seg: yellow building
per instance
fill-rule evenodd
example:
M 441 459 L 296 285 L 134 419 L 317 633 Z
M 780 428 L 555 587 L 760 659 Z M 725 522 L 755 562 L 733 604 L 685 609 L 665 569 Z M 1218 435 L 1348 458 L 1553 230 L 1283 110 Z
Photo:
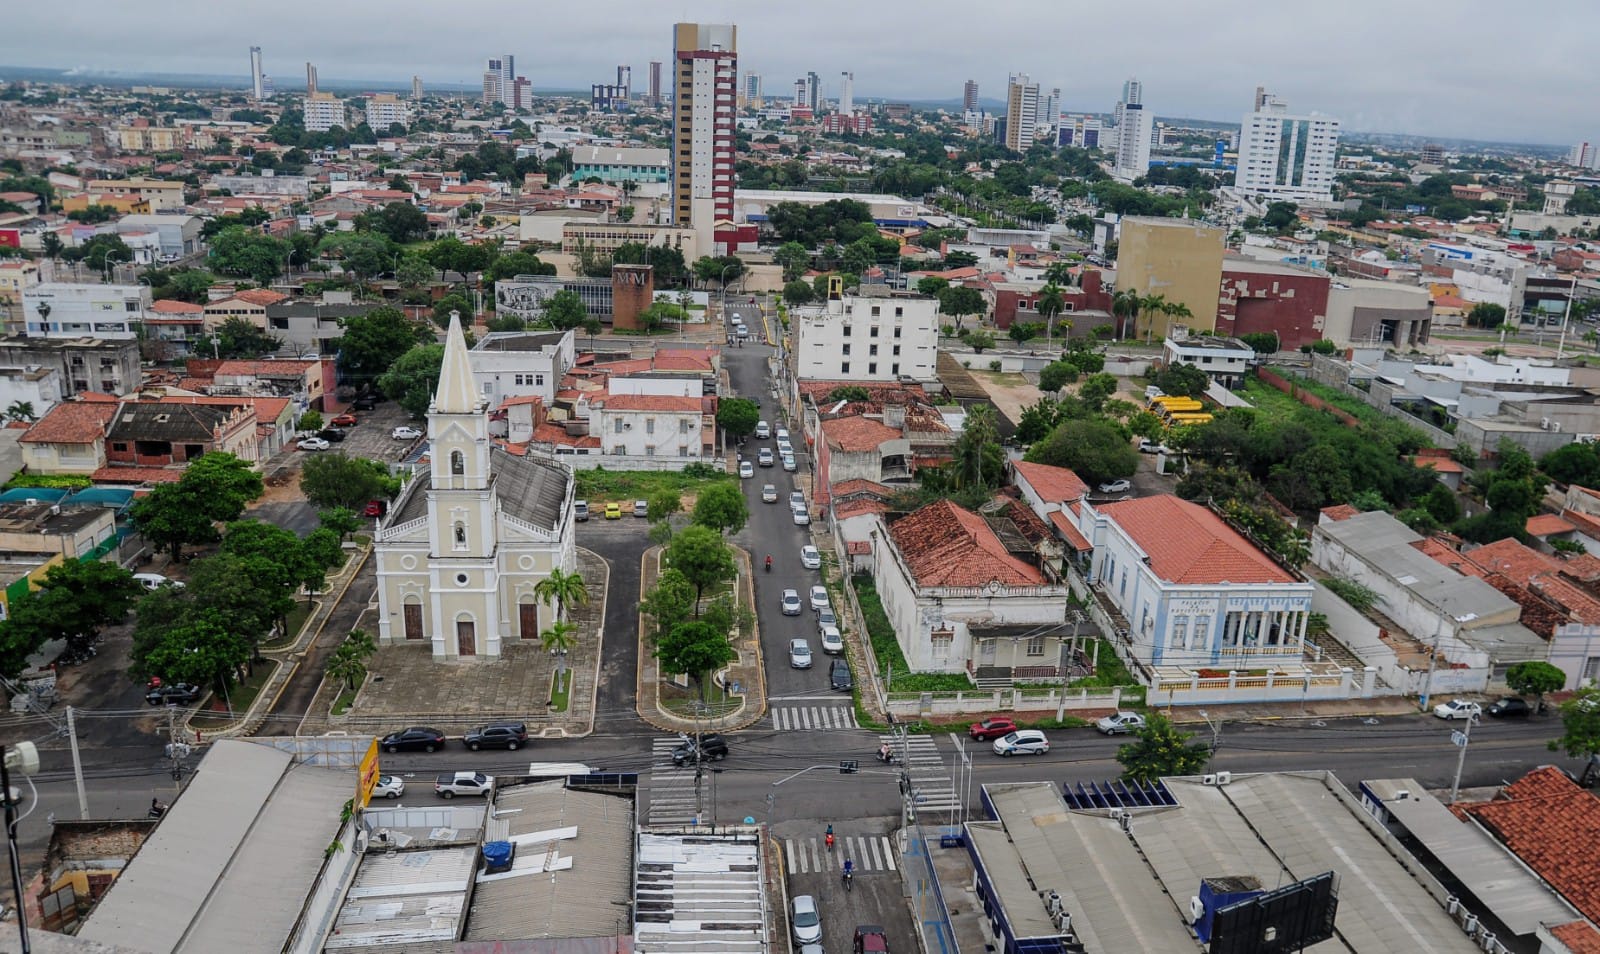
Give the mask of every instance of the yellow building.
M 87 185 L 87 191 L 94 193 L 129 193 L 149 200 L 152 212 L 180 210 L 184 207 L 184 183 L 180 181 L 157 180 L 145 178 L 122 180 L 91 180 Z
M 61 201 L 63 213 L 86 210 L 90 206 L 108 206 L 123 214 L 149 214 L 151 210 L 151 201 L 143 196 L 128 193 L 87 193 L 64 197 Z
M 119 152 L 136 153 L 163 152 L 178 151 L 186 147 L 183 127 L 146 126 L 113 127 L 111 131 L 113 140 Z
M 1191 317 L 1171 318 L 1157 310 L 1140 309 L 1136 330 L 1138 337 L 1158 340 L 1169 335 L 1171 326 L 1179 323 L 1194 332 L 1215 330 L 1225 242 L 1225 231 L 1191 219 L 1131 217 L 1122 219 L 1118 243 L 1116 291 L 1133 291 L 1142 296 L 1162 295 L 1168 303 L 1180 303 L 1189 309 Z

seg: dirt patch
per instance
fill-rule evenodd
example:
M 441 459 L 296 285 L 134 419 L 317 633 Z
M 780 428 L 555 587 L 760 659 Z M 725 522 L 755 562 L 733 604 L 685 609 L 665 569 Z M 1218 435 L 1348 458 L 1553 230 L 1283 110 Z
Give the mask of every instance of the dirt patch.
M 305 499 L 300 486 L 300 473 L 299 469 L 281 468 L 263 477 L 264 492 L 256 503 L 298 502 Z

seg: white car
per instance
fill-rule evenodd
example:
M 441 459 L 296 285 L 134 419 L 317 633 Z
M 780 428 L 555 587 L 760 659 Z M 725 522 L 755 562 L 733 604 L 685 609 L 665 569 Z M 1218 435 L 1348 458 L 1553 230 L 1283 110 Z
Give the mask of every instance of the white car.
M 303 451 L 325 451 L 331 448 L 330 442 L 324 439 L 316 437 L 308 437 L 297 442 L 297 448 Z
M 739 461 L 739 475 L 741 479 L 746 479 L 753 478 L 754 474 L 754 467 L 751 461 L 745 460 Z
M 761 495 L 763 502 L 770 503 L 776 503 L 778 500 L 778 493 L 774 484 L 764 484 Z
M 1435 716 L 1445 720 L 1468 719 L 1477 718 L 1481 713 L 1481 706 L 1477 703 L 1460 699 L 1455 699 L 1437 706 L 1432 710 Z
M 132 578 L 147 590 L 154 591 L 168 585 L 178 589 L 183 589 L 186 585 L 180 581 L 172 580 L 161 574 L 151 573 L 135 573 Z
M 1049 751 L 1049 744 L 1043 732 L 1036 730 L 1024 729 L 1015 731 L 1001 738 L 994 740 L 993 751 L 998 755 L 1007 757 L 1017 754 L 1034 754 L 1043 755 Z
M 801 944 L 820 943 L 822 935 L 819 912 L 815 899 L 808 894 L 794 897 L 791 903 L 792 910 L 791 919 L 792 932 L 796 941 Z
M 791 454 L 783 454 L 780 458 L 782 469 L 788 472 L 795 472 L 797 468 L 795 457 Z
M 776 459 L 771 449 L 764 447 L 759 449 L 757 457 L 758 465 L 762 467 L 770 467 L 774 466 Z
M 402 796 L 405 790 L 404 780 L 395 775 L 381 775 L 372 792 L 372 798 L 381 798 L 396 799 Z
M 810 525 L 811 519 L 809 513 L 803 509 L 791 510 L 794 525 L 805 526 Z
M 793 456 L 793 447 L 787 437 L 779 436 L 775 442 L 779 456 Z
M 797 616 L 801 614 L 803 607 L 801 599 L 796 590 L 786 588 L 781 594 L 781 604 L 782 614 L 788 616 Z
M 836 626 L 827 625 L 820 627 L 820 643 L 823 652 L 830 655 L 839 655 L 843 653 L 844 647 L 841 633 Z
M 451 799 L 457 795 L 480 796 L 487 798 L 493 788 L 495 778 L 480 772 L 464 771 L 458 771 L 439 775 L 435 780 L 435 793 L 446 799 Z
M 788 443 L 790 436 L 786 428 L 779 426 L 774 431 L 775 440 L 780 444 Z
M 1143 728 L 1145 721 L 1143 716 L 1133 712 L 1125 711 L 1120 711 L 1100 719 L 1095 723 L 1097 730 L 1106 735 L 1125 734 Z
M 809 669 L 812 665 L 812 654 L 809 645 L 805 639 L 797 638 L 791 640 L 789 650 L 791 667 L 797 669 Z
M 771 434 L 771 428 L 769 423 L 764 420 L 758 420 L 755 430 L 755 438 L 762 440 L 770 439 Z
M 821 559 L 820 552 L 814 545 L 807 545 L 802 547 L 800 554 L 802 565 L 805 569 L 817 570 L 821 568 Z
M 813 610 L 820 610 L 830 606 L 829 594 L 825 586 L 819 584 L 811 587 L 809 593 L 809 599 L 810 605 Z
M 1123 493 L 1131 489 L 1131 482 L 1126 479 L 1118 479 L 1109 482 L 1100 484 L 1097 489 L 1101 494 L 1112 494 Z
M 791 509 L 807 509 L 807 503 L 803 491 L 795 490 L 789 494 L 789 504 Z
M 408 425 L 400 425 L 391 430 L 391 435 L 392 439 L 403 440 L 414 440 L 422 438 L 424 436 L 421 430 L 415 427 Z

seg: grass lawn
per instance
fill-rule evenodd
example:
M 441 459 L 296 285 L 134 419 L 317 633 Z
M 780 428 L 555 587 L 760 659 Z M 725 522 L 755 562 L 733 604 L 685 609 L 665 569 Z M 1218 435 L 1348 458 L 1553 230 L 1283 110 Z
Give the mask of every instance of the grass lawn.
M 557 712 L 565 712 L 569 709 L 572 683 L 572 670 L 564 668 L 552 674 L 552 679 L 550 695 L 550 711 Z
M 263 644 L 263 648 L 278 648 L 292 643 L 298 635 L 315 606 L 315 601 L 296 600 L 294 607 L 287 616 L 287 627 L 284 635 L 277 639 L 271 640 Z
M 598 509 L 597 502 L 645 499 L 662 490 L 680 493 L 695 491 L 719 481 L 735 482 L 737 478 L 734 474 L 720 471 L 688 473 L 676 471 L 614 471 L 598 469 L 576 471 L 576 497 L 590 500 L 592 515 Z
M 872 649 L 878 660 L 880 671 L 892 674 L 890 692 L 916 691 L 964 691 L 973 689 L 971 681 L 962 673 L 911 673 L 877 593 L 872 577 L 859 573 L 852 580 Z
M 246 712 L 262 688 L 276 671 L 278 664 L 270 661 L 256 664 L 254 674 L 242 683 L 231 686 L 225 696 L 214 693 L 192 719 L 191 726 L 199 730 L 215 729 L 230 725 Z M 231 712 L 225 709 L 224 705 L 231 707 Z
M 339 695 L 333 704 L 332 709 L 332 715 L 342 715 L 347 712 L 355 700 L 357 693 L 347 689 Z

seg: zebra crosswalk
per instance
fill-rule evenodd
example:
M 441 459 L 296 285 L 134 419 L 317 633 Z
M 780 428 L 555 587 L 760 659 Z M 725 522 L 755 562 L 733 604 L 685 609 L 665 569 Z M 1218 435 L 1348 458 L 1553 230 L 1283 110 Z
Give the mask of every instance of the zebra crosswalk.
M 856 873 L 898 871 L 893 840 L 886 836 L 852 836 L 836 834 L 834 851 L 827 852 L 824 836 L 784 839 L 785 862 L 789 874 L 803 874 L 842 871 L 844 859 L 852 859 Z
M 955 786 L 933 739 L 925 735 L 907 735 L 903 750 L 898 736 L 882 735 L 879 739 L 893 748 L 898 758 L 904 758 L 911 783 L 917 794 L 916 808 L 920 812 L 960 812 L 961 801 L 955 790 Z
M 774 730 L 786 731 L 848 730 L 859 728 L 852 705 L 820 705 L 810 706 L 788 705 L 774 705 L 769 712 Z
M 689 825 L 695 822 L 701 810 L 695 783 L 695 770 L 692 765 L 681 767 L 673 765 L 671 752 L 681 742 L 678 737 L 653 738 L 652 751 L 652 769 L 649 775 L 647 820 L 649 824 L 666 826 Z

